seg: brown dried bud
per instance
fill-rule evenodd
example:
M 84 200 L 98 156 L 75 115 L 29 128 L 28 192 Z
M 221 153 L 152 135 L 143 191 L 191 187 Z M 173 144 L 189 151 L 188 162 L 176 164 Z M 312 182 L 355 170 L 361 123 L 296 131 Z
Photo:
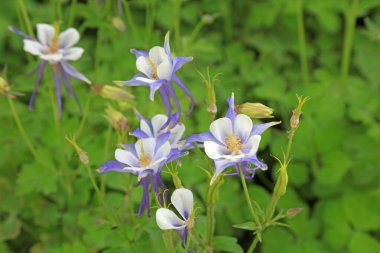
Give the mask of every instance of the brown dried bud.
M 68 142 L 72 145 L 76 152 L 79 157 L 80 161 L 85 165 L 88 165 L 89 163 L 89 158 L 86 152 L 80 147 L 79 146 L 76 141 L 76 137 L 74 135 L 70 137 L 68 136 L 65 137 Z
M 289 218 L 293 218 L 297 216 L 303 209 L 304 208 L 290 208 L 292 209 L 288 209 L 287 212 L 287 217 Z
M 307 101 L 311 99 L 309 97 L 305 97 L 297 95 L 296 95 L 298 100 L 298 104 L 296 108 L 293 110 L 293 114 L 290 120 L 290 128 L 294 130 L 298 128 L 300 120 L 300 116 L 302 115 L 302 108 Z

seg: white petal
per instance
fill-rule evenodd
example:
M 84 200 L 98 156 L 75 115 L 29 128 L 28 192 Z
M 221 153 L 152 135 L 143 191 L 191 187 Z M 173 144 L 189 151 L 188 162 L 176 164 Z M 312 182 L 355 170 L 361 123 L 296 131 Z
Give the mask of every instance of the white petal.
M 226 138 L 228 137 L 228 134 L 233 134 L 232 124 L 230 119 L 228 118 L 221 118 L 212 122 L 210 126 L 210 131 L 215 138 L 221 142 L 224 143 Z
M 145 139 L 140 139 L 136 142 L 135 147 L 138 156 L 139 156 L 143 153 L 149 156 L 151 159 L 154 158 L 154 152 L 156 144 L 155 138 L 143 138 Z
M 236 135 L 240 138 L 243 143 L 248 139 L 252 130 L 253 125 L 252 121 L 248 116 L 243 114 L 240 114 L 236 116 L 234 122 L 234 135 Z
M 216 143 L 211 141 L 205 141 L 204 143 L 204 147 L 206 155 L 210 158 L 212 159 L 216 159 L 220 158 L 224 155 L 228 155 L 232 153 L 231 152 L 227 150 L 227 148 Z
M 151 48 L 149 52 L 149 57 L 156 66 L 160 65 L 164 60 L 168 60 L 168 56 L 165 51 L 163 47 L 158 46 L 154 46 L 156 47 Z
M 148 57 L 143 56 L 139 56 L 136 62 L 136 67 L 140 72 L 144 73 L 147 77 L 152 78 L 153 76 L 153 70 L 150 62 L 149 61 Z
M 41 55 L 45 49 L 45 47 L 43 45 L 36 41 L 30 40 L 23 40 L 24 44 L 24 49 L 25 51 L 30 53 L 34 55 Z
M 37 24 L 37 36 L 39 40 L 41 43 L 42 44 L 46 46 L 49 46 L 54 36 L 55 32 L 55 30 L 53 26 L 46 24 Z
M 261 136 L 259 135 L 253 135 L 253 136 L 249 138 L 245 145 L 244 149 L 248 151 L 247 155 L 250 156 L 254 155 L 257 152 L 261 138 Z
M 169 155 L 171 150 L 171 146 L 167 140 L 156 152 L 154 159 L 156 161 L 158 159 L 165 158 Z
M 136 80 L 139 81 L 144 82 L 150 84 L 151 84 L 157 81 L 157 80 L 147 78 L 141 77 L 137 77 Z
M 177 144 L 182 137 L 184 133 L 185 129 L 185 125 L 181 123 L 179 124 L 178 124 L 173 128 L 170 130 L 171 134 L 170 138 L 169 136 L 169 141 L 171 145 L 176 144 Z
M 171 198 L 171 201 L 174 206 L 181 215 L 185 220 L 188 219 L 192 211 L 194 204 L 193 195 L 191 191 L 187 189 L 183 188 L 179 188 L 174 191 Z
M 41 54 L 40 57 L 42 59 L 48 61 L 53 64 L 59 62 L 63 59 L 63 55 L 62 54 L 58 52 L 58 53 L 45 54 Z
M 70 28 L 60 33 L 59 38 L 60 47 L 63 48 L 69 48 L 76 44 L 79 40 L 80 36 L 78 31 L 74 28 Z
M 116 149 L 115 154 L 115 159 L 119 162 L 126 164 L 133 167 L 138 167 L 139 165 L 138 159 L 137 159 L 135 155 L 134 156 L 131 152 L 121 149 Z
M 184 228 L 185 226 L 185 221 L 181 220 L 174 212 L 168 209 L 164 208 L 159 208 L 156 212 L 156 220 L 157 224 L 160 228 L 164 230 L 169 229 L 177 229 Z
M 82 55 L 84 51 L 84 49 L 76 47 L 73 48 L 65 49 L 63 55 L 63 59 L 66 60 L 78 60 Z
M 140 129 L 144 132 L 150 137 L 155 137 L 151 130 L 149 125 L 148 124 L 145 120 L 141 120 L 140 123 Z
M 157 75 L 159 79 L 171 80 L 172 74 L 172 66 L 169 60 L 165 60 L 160 64 L 158 65 L 157 70 Z
M 158 136 L 157 135 L 165 123 L 167 122 L 168 118 L 167 116 L 162 114 L 158 114 L 153 117 L 151 122 L 152 122 L 154 136 Z

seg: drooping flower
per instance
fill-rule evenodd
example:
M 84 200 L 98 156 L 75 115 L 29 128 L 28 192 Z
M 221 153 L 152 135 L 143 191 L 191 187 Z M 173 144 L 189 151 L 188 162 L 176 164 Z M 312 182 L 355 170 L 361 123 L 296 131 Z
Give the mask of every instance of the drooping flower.
M 164 204 L 160 195 L 160 188 L 164 191 L 166 188 L 161 177 L 161 170 L 164 165 L 176 159 L 180 156 L 180 153 L 176 152 L 172 149 L 168 140 L 170 133 L 168 133 L 155 138 L 146 138 L 140 139 L 134 144 L 130 144 L 122 145 L 124 149 L 116 149 L 115 154 L 115 159 L 104 163 L 99 170 L 100 173 L 105 173 L 110 171 L 125 172 L 134 174 L 138 176 L 138 185 L 142 185 L 144 189 L 142 198 L 138 214 L 140 216 L 145 209 L 150 216 L 149 191 L 149 185 L 152 184 L 156 196 L 160 203 Z
M 238 165 L 242 166 L 243 172 L 245 177 L 253 178 L 256 169 L 267 170 L 267 165 L 258 160 L 256 155 L 261 138 L 261 134 L 268 128 L 281 122 L 269 122 L 269 123 L 253 125 L 252 121 L 247 115 L 241 114 L 237 114 L 235 110 L 234 99 L 234 93 L 227 101 L 229 106 L 228 112 L 225 117 L 213 121 L 210 126 L 210 131 L 200 134 L 191 135 L 187 140 L 187 142 L 203 142 L 206 154 L 210 158 L 214 160 L 215 166 L 215 173 L 211 181 L 211 185 L 220 173 L 221 173 L 228 167 L 234 166 L 237 172 L 231 174 L 239 174 L 239 170 Z M 251 164 L 255 166 L 252 169 L 249 165 Z
M 168 140 L 172 148 L 180 150 L 185 150 L 188 145 L 184 145 L 185 141 L 181 139 L 183 135 L 185 130 L 185 126 L 183 123 L 179 123 L 177 119 L 179 115 L 178 113 L 174 114 L 169 118 L 176 120 L 170 121 L 169 124 L 165 124 L 169 121 L 168 116 L 162 114 L 158 114 L 153 117 L 150 121 L 137 113 L 137 115 L 140 120 L 140 127 L 133 131 L 131 134 L 139 138 L 145 138 L 154 137 L 156 138 L 163 134 L 170 133 L 169 139 Z
M 193 195 L 191 191 L 185 188 L 181 188 L 174 191 L 171 198 L 171 202 L 177 210 L 181 217 L 178 217 L 172 210 L 165 208 L 159 208 L 156 212 L 156 221 L 159 227 L 164 230 L 172 229 L 177 230 L 181 237 L 182 241 L 182 245 L 184 248 L 187 240 L 188 229 L 193 227 L 194 223 L 194 204 Z
M 78 32 L 75 28 L 70 28 L 60 33 L 59 24 L 55 23 L 54 25 L 44 24 L 37 24 L 37 39 L 31 37 L 18 30 L 16 27 L 9 27 L 9 29 L 22 37 L 25 51 L 39 57 L 40 61 L 38 67 L 31 73 L 37 73 L 37 78 L 33 92 L 29 102 L 29 109 L 32 110 L 36 94 L 42 78 L 47 61 L 52 66 L 54 78 L 57 100 L 59 111 L 59 115 L 60 117 L 62 112 L 61 89 L 61 84 L 63 83 L 66 90 L 75 100 L 79 108 L 81 108 L 79 100 L 73 88 L 70 78 L 71 77 L 81 80 L 89 84 L 91 83 L 84 75 L 80 73 L 71 65 L 67 62 L 77 60 L 82 56 L 84 49 L 77 47 L 73 47 L 79 40 L 80 36 Z
M 193 111 L 194 101 L 192 94 L 179 78 L 176 73 L 185 63 L 192 61 L 193 57 L 172 57 L 169 42 L 169 33 L 167 33 L 165 37 L 164 47 L 156 46 L 150 49 L 149 52 L 134 49 L 130 51 L 136 56 L 136 67 L 141 73 L 137 74 L 131 79 L 127 81 L 117 82 L 121 85 L 134 86 L 145 86 L 150 88 L 150 100 L 154 101 L 154 95 L 156 91 L 159 91 L 163 102 L 169 116 L 173 115 L 172 112 L 170 100 L 174 101 L 180 118 L 181 114 L 181 107 L 173 86 L 173 82 L 177 84 L 189 97 L 191 101 L 191 106 L 189 114 Z

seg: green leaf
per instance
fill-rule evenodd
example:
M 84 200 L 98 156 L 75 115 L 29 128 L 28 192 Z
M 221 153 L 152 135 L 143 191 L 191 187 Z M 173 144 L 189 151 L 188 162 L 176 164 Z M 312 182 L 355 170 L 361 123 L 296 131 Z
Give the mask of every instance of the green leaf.
M 255 223 L 253 222 L 247 222 L 243 223 L 234 225 L 232 226 L 239 229 L 247 230 L 249 230 L 253 231 L 257 229 L 257 227 Z
M 5 220 L 5 221 L 0 223 L 0 241 L 3 241 L 16 238 L 20 233 L 21 229 L 21 223 L 17 218 L 15 215 L 12 215 Z
M 348 245 L 349 251 L 349 252 L 354 253 L 362 252 L 369 253 L 376 253 L 380 252 L 380 245 L 379 241 L 369 235 L 365 233 L 357 232 L 352 236 L 350 241 Z
M 213 242 L 214 249 L 223 252 L 237 253 L 241 253 L 244 251 L 243 250 L 239 244 L 237 243 L 237 239 L 233 237 L 223 236 L 215 236 Z

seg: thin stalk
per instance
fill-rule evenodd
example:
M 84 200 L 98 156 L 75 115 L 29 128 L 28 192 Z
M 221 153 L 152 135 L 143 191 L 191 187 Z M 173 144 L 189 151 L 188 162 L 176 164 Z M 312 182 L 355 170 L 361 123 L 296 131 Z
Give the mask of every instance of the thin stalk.
M 23 0 L 17 0 L 19 10 L 22 18 L 24 22 L 24 24 L 29 35 L 33 37 L 34 35 L 30 19 L 27 13 L 27 11 Z
M 249 248 L 247 252 L 248 253 L 252 253 L 255 249 L 259 241 L 259 237 L 257 235 L 254 240 L 253 239 L 252 243 Z
M 191 33 L 190 38 L 188 42 L 189 46 L 190 45 L 194 42 L 195 38 L 196 38 L 203 27 L 204 27 L 205 23 L 203 20 L 200 21 L 196 24 L 198 25 L 196 25 Z
M 61 0 L 55 0 L 56 2 L 56 13 L 57 17 L 56 20 L 58 21 L 62 20 L 62 4 Z
M 177 49 L 178 51 L 181 47 L 180 29 L 180 20 L 181 14 L 180 16 L 181 6 L 181 1 L 183 0 L 174 0 L 174 31 L 175 41 Z
M 258 217 L 255 211 L 254 210 L 251 199 L 250 198 L 248 190 L 244 176 L 243 171 L 243 170 L 240 164 L 238 164 L 240 177 L 241 181 L 244 191 L 245 196 L 249 209 L 251 215 L 253 219 L 257 226 L 260 226 L 260 222 Z
M 87 99 L 84 111 L 78 128 L 76 132 L 76 136 L 79 137 L 85 125 L 89 111 L 92 99 L 92 98 L 91 94 Z
M 33 156 L 36 161 L 38 161 L 38 156 L 37 152 L 29 138 L 24 128 L 16 110 L 12 99 L 8 97 L 8 102 L 11 109 L 12 114 L 17 126 L 20 133 L 25 143 L 29 149 Z
M 68 25 L 70 28 L 73 24 L 75 16 L 77 4 L 77 0 L 72 0 L 71 5 L 70 12 L 68 20 Z
M 356 18 L 359 0 L 352 0 L 351 8 L 350 8 L 346 11 L 345 18 L 345 26 L 344 43 L 342 55 L 341 74 L 341 76 L 343 80 L 347 77 L 349 70 L 351 58 L 351 54 L 353 38 L 356 22 Z
M 173 253 L 175 253 L 174 242 L 173 244 L 173 239 L 170 233 L 171 233 L 171 231 L 165 230 L 164 232 L 163 230 L 163 235 L 166 248 L 167 248 L 168 252 Z
M 208 249 L 207 253 L 208 252 L 212 252 L 212 243 L 214 235 L 215 229 L 215 207 L 219 191 L 220 186 L 223 184 L 223 180 L 219 179 L 217 179 L 213 184 L 209 186 L 206 198 L 207 204 L 207 211 L 206 209 L 207 217 L 207 225 L 206 229 L 207 233 L 206 241 Z
M 297 25 L 298 33 L 299 47 L 301 70 L 302 75 L 303 83 L 305 86 L 309 84 L 309 74 L 307 56 L 306 46 L 305 29 L 304 23 L 303 6 L 303 0 L 296 0 Z
M 188 237 L 186 243 L 185 252 L 189 252 L 189 248 L 191 239 L 191 230 L 192 229 L 188 228 Z
M 136 40 L 139 44 L 141 41 L 139 35 L 138 35 L 136 26 L 133 20 L 130 8 L 128 3 L 127 0 L 123 0 L 123 4 L 125 11 L 125 13 L 128 24 L 130 27 L 135 38 L 135 42 Z

